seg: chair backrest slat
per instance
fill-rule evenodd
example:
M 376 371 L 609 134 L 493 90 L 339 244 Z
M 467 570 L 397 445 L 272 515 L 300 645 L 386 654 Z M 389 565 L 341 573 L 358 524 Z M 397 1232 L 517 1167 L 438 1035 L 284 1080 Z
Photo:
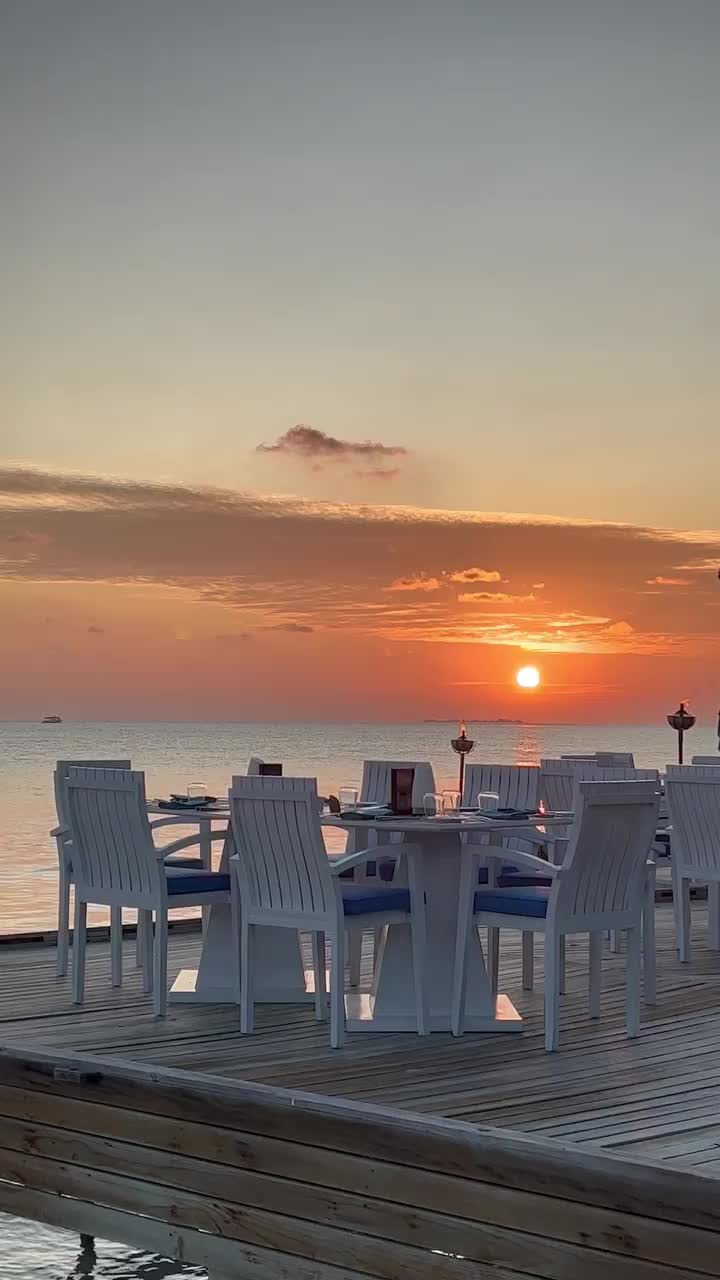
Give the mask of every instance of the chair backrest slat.
M 82 759 L 64 760 L 57 760 L 53 777 L 54 785 L 56 808 L 59 825 L 65 825 L 66 819 L 65 785 L 68 769 L 72 767 L 95 769 L 129 770 L 131 766 L 130 759 L 98 759 L 90 760 Z
M 267 911 L 288 914 L 327 915 L 334 906 L 335 890 L 319 823 L 319 804 L 315 779 L 235 776 L 229 794 L 230 807 L 243 903 L 252 911 Z
M 575 808 L 577 784 L 582 781 L 659 781 L 659 771 L 652 769 L 642 769 L 626 766 L 605 767 L 588 761 L 580 761 L 563 758 L 543 758 L 540 765 L 539 796 L 548 811 L 570 811 Z
M 566 761 L 572 761 L 594 763 L 602 767 L 622 766 L 631 768 L 635 767 L 634 757 L 632 752 L 602 751 L 591 753 L 571 753 L 561 755 L 560 759 Z
M 665 790 L 672 826 L 671 856 L 678 859 L 682 866 L 694 870 L 699 874 L 706 870 L 720 875 L 720 770 L 715 766 L 686 766 L 668 765 L 665 780 Z
M 101 902 L 103 893 L 128 892 L 147 898 L 156 894 L 161 881 L 146 810 L 144 774 L 136 771 L 95 768 L 68 767 L 65 780 L 68 823 L 72 841 L 73 873 L 79 890 L 98 895 Z
M 621 913 L 637 909 L 642 897 L 648 855 L 655 835 L 660 794 L 659 782 L 652 780 L 633 781 L 579 781 L 577 793 L 577 813 L 563 867 L 563 874 L 554 885 L 551 898 L 553 909 L 564 917 L 590 917 L 605 913 Z
M 414 769 L 414 774 L 412 799 L 414 808 L 422 808 L 424 794 L 435 792 L 435 781 L 432 765 L 426 761 L 364 760 L 360 795 L 360 800 L 367 803 L 387 804 L 391 801 L 392 773 L 393 769 Z
M 695 766 L 716 767 L 720 767 L 720 753 L 714 756 L 704 755 L 694 755 L 692 758 L 692 765 Z
M 498 793 L 500 807 L 513 808 L 534 808 L 538 802 L 538 786 L 540 770 L 537 766 L 473 763 L 466 765 L 463 797 L 462 802 L 465 807 L 471 808 L 476 806 L 478 793 L 485 791 Z

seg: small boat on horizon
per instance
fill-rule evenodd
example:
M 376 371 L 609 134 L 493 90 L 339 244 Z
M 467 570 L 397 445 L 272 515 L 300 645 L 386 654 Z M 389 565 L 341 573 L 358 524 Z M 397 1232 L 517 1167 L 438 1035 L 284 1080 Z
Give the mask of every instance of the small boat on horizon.
M 62 718 L 58 715 L 50 715 L 43 717 L 42 722 L 44 724 L 57 724 L 62 723 Z

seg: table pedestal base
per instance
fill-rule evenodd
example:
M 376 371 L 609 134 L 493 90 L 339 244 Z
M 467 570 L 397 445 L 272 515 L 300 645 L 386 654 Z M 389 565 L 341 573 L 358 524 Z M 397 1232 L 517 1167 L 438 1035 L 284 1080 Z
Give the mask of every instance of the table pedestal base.
M 181 970 L 168 996 L 171 1003 L 236 1003 L 233 981 L 232 959 L 239 941 L 233 937 L 230 905 L 217 902 L 211 906 L 199 967 Z M 299 936 L 294 930 L 258 927 L 256 931 L 255 951 L 255 999 L 257 1003 L 294 1004 L 312 1002 L 314 998 L 312 977 L 307 981 L 300 948 Z
M 387 1014 L 375 1013 L 375 997 L 368 993 L 353 993 L 345 996 L 347 1032 L 402 1032 L 415 1033 L 417 1028 L 414 1014 L 391 1013 Z M 499 1033 L 518 1032 L 522 1030 L 522 1018 L 506 995 L 501 994 L 496 997 L 494 1013 L 467 1015 L 463 1026 L 467 1033 Z M 440 1011 L 429 1014 L 429 1031 L 450 1033 L 450 1019 L 447 1012 Z

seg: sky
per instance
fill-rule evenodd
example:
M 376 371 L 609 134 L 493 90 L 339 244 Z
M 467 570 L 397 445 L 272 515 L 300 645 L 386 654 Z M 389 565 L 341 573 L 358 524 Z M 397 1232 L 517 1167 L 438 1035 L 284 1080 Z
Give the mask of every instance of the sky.
M 719 337 L 720 333 L 719 3 L 710 0 L 388 0 L 158 0 L 0 0 L 0 263 L 0 717 L 133 718 L 410 718 L 457 715 L 581 721 L 659 721 L 684 696 L 708 720 L 720 701 Z M 519 692 L 513 674 L 528 661 L 542 670 L 539 690 Z

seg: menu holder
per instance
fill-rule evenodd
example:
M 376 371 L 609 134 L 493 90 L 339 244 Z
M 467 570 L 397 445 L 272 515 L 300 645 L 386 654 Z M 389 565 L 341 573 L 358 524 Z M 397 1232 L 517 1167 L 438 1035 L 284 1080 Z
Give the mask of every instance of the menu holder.
M 414 768 L 392 768 L 391 773 L 391 805 L 392 813 L 397 816 L 413 816 L 413 789 L 415 772 Z

